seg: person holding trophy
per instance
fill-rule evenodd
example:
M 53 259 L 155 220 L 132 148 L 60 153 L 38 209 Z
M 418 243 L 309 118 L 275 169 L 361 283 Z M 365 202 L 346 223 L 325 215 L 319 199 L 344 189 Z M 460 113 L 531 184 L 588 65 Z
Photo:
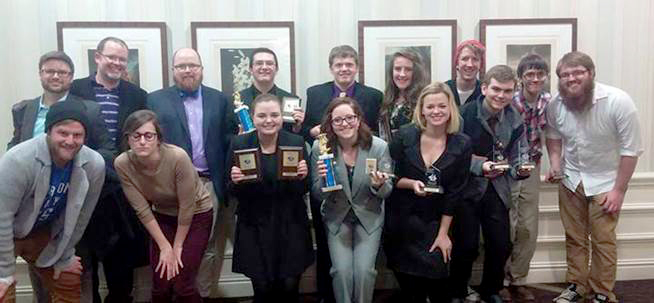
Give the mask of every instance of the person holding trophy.
M 460 116 L 452 92 L 445 83 L 435 82 L 422 89 L 413 114 L 412 122 L 400 128 L 390 144 L 390 152 L 395 164 L 395 173 L 398 179 L 394 190 L 386 203 L 386 225 L 384 229 L 384 250 L 386 254 L 389 268 L 393 270 L 399 283 L 403 302 L 425 302 L 427 297 L 433 302 L 449 302 L 446 279 L 452 246 L 448 233 L 453 217 L 455 205 L 460 199 L 461 193 L 467 183 L 472 150 L 469 138 L 458 132 L 461 124 Z
M 300 277 L 307 267 L 313 263 L 313 252 L 306 206 L 303 196 L 309 191 L 308 167 L 304 159 L 308 158 L 303 137 L 281 130 L 283 122 L 280 100 L 275 95 L 261 94 L 254 99 L 250 106 L 255 131 L 234 137 L 229 148 L 226 166 L 231 167 L 228 178 L 228 191 L 239 200 L 236 212 L 238 217 L 236 230 L 232 271 L 243 274 L 252 280 L 254 295 L 254 302 L 297 302 Z
M 320 127 L 322 132 L 314 142 L 311 163 L 315 163 L 312 170 L 312 196 L 322 202 L 321 210 L 323 221 L 327 231 L 327 242 L 332 262 L 331 275 L 336 302 L 372 302 L 376 276 L 375 264 L 384 222 L 384 200 L 392 192 L 392 163 L 386 141 L 372 135 L 370 128 L 363 120 L 363 113 L 357 102 L 349 97 L 339 97 L 332 100 L 327 108 Z

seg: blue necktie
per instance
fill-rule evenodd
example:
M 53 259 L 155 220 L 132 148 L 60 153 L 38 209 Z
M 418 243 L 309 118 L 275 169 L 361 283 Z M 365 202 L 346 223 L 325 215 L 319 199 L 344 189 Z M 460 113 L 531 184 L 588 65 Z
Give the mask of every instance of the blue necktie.
M 187 98 L 188 97 L 193 98 L 197 98 L 199 94 L 199 89 L 196 89 L 196 90 L 189 92 L 190 91 L 179 90 L 179 96 L 183 99 Z

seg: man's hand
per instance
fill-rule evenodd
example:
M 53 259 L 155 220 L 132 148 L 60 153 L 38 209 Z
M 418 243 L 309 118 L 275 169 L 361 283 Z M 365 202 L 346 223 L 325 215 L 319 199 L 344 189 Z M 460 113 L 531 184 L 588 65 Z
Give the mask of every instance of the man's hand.
M 301 127 L 305 117 L 305 112 L 300 108 L 295 108 L 293 113 L 292 116 L 295 122 L 295 126 L 300 127 Z
M 452 243 L 448 235 L 446 234 L 442 235 L 442 236 L 439 234 L 434 241 L 430 249 L 429 250 L 430 253 L 435 251 L 436 249 L 440 250 L 442 254 L 444 263 L 448 263 L 450 261 L 451 257 Z
M 621 209 L 624 199 L 625 192 L 617 189 L 613 189 L 608 192 L 604 199 L 598 204 L 602 206 L 604 212 L 610 214 L 614 214 L 618 213 Z
M 301 180 L 305 178 L 308 174 L 308 167 L 305 160 L 301 160 L 298 164 L 297 168 L 298 178 Z
M 493 168 L 494 162 L 490 161 L 485 161 L 482 165 L 482 170 L 484 177 L 488 178 L 489 179 L 493 179 L 503 174 L 504 174 L 504 170 L 498 169 Z
M 54 270 L 53 279 L 57 281 L 59 277 L 62 272 L 70 273 L 78 275 L 81 275 L 82 273 L 83 268 L 81 264 L 81 258 L 78 256 L 73 256 L 73 261 L 71 264 L 66 267 L 62 269 L 56 269 Z
M 242 172 L 239 167 L 235 166 L 232 166 L 230 175 L 231 179 L 234 184 L 238 184 L 242 179 L 245 175 Z
M 320 125 L 317 125 L 310 129 L 309 133 L 312 138 L 316 138 L 320 133 L 321 129 L 320 130 Z

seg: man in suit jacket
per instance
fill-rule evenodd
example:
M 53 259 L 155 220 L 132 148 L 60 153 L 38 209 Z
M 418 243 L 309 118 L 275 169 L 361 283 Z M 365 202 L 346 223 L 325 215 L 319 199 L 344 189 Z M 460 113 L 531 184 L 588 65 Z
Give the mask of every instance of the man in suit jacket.
M 132 208 L 126 201 L 111 160 L 108 164 L 107 179 L 97 208 L 78 249 L 83 256 L 83 262 L 88 265 L 85 271 L 93 269 L 91 273 L 93 281 L 93 302 L 101 302 L 98 288 L 97 261 L 103 262 L 108 291 L 106 302 L 132 302 L 131 294 L 133 286 L 133 268 L 147 264 L 147 245 L 146 236 Z M 128 47 L 124 41 L 115 37 L 106 37 L 99 42 L 94 55 L 97 71 L 89 76 L 73 81 L 70 92 L 84 99 L 95 101 L 101 108 L 102 119 L 112 140 L 119 146 L 122 137 L 124 121 L 132 112 L 146 108 L 146 92 L 134 84 L 122 79 L 127 67 Z
M 105 163 L 101 155 L 84 145 L 88 120 L 81 102 L 58 102 L 51 107 L 46 116 L 44 127 L 47 132 L 13 147 L 0 160 L 0 234 L 0 302 L 15 302 L 15 258 L 20 255 L 39 275 L 54 301 L 81 302 L 81 274 L 82 268 L 79 257 L 75 256 L 75 246 L 81 237 L 99 197 L 105 175 Z
M 224 200 L 225 174 L 225 154 L 227 150 L 229 141 L 237 131 L 229 121 L 233 121 L 233 106 L 226 96 L 221 92 L 212 88 L 202 85 L 203 69 L 200 56 L 195 50 L 188 48 L 181 48 L 174 53 L 172 63 L 173 67 L 175 86 L 156 91 L 148 95 L 148 107 L 157 114 L 163 133 L 163 141 L 183 148 L 189 155 L 205 186 L 211 194 L 214 205 L 214 227 L 211 238 L 202 262 L 198 279 L 201 297 L 208 297 L 211 284 L 215 282 L 215 269 L 219 267 L 215 264 L 222 261 L 215 259 L 217 254 L 216 227 L 217 210 Z

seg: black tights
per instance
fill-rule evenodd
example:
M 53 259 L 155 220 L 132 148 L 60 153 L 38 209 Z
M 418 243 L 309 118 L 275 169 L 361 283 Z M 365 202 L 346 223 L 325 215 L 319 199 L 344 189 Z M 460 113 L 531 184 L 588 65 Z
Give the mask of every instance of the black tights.
M 299 280 L 300 276 L 291 277 L 273 280 L 266 280 L 252 279 L 252 283 L 254 292 L 254 298 L 253 303 L 265 303 L 269 302 L 273 303 L 280 302 L 286 302 L 295 303 L 299 301 Z
M 432 279 L 399 272 L 395 271 L 394 273 L 401 289 L 401 302 L 412 303 L 425 303 L 428 296 L 431 303 L 450 302 L 450 298 L 448 290 L 447 279 Z

